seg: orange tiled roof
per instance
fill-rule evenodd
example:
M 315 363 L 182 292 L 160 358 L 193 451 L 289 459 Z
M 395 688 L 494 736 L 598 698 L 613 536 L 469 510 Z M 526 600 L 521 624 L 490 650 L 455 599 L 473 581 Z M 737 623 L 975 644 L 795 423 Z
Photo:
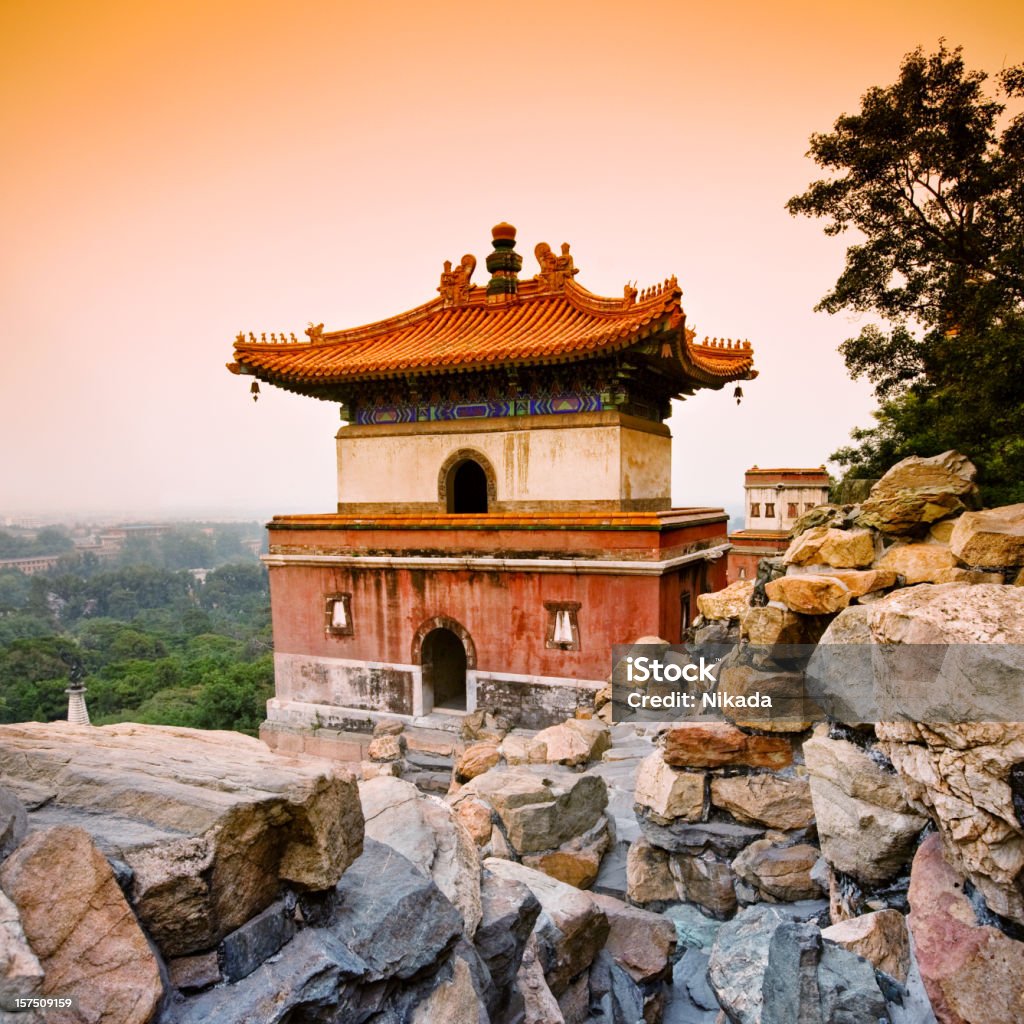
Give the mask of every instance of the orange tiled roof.
M 310 341 L 256 341 L 254 334 L 237 336 L 231 370 L 300 391 L 384 377 L 460 372 L 498 366 L 572 362 L 622 351 L 651 339 L 652 357 L 673 376 L 699 387 L 720 387 L 728 381 L 755 377 L 751 344 L 714 339 L 696 343 L 693 332 L 686 328 L 680 289 L 674 278 L 641 293 L 627 286 L 623 298 L 603 298 L 576 284 L 568 246 L 563 246 L 563 259 L 570 261 L 568 273 L 545 272 L 544 259 L 554 259 L 543 243 L 536 249 L 543 273 L 519 283 L 516 295 L 490 296 L 487 288 L 467 284 L 476 260 L 464 256 L 460 288 L 452 287 L 450 263 L 442 277 L 441 297 L 389 319 L 347 330 L 324 332 L 322 326 L 305 331 Z

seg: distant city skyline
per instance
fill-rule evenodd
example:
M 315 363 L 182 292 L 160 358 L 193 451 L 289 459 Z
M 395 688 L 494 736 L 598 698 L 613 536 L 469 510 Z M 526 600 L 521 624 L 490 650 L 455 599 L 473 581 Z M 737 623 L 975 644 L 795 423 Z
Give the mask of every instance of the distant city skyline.
M 237 331 L 301 333 L 309 321 L 343 329 L 399 313 L 434 297 L 443 261 L 487 254 L 492 224 L 505 219 L 517 225 L 526 276 L 533 275 L 535 243 L 571 243 L 582 286 L 608 296 L 678 275 L 689 322 L 702 335 L 751 340 L 759 373 L 737 406 L 730 387 L 679 402 L 669 423 L 674 435 L 674 504 L 742 507 L 744 471 L 752 465 L 816 466 L 870 419 L 870 388 L 849 380 L 836 349 L 860 324 L 812 311 L 842 267 L 847 237 L 826 238 L 821 224 L 789 218 L 783 203 L 819 175 L 805 154 L 811 132 L 824 131 L 870 87 L 894 82 L 902 56 L 916 46 L 963 45 L 967 66 L 992 72 L 1023 59 L 1024 13 L 1016 2 L 863 4 L 852 10 L 809 3 L 737 4 L 726 13 L 667 2 L 576 5 L 517 4 L 512 12 L 460 8 L 457 19 L 429 5 L 314 2 L 292 10 L 262 2 L 141 6 L 117 0 L 94 4 L 7 5 L 2 11 L 5 162 L 0 167 L 0 193 L 6 237 L 0 281 L 0 329 L 5 357 L 0 388 L 0 513 L 110 514 L 158 519 L 326 511 L 334 508 L 337 407 L 264 386 L 258 404 L 226 367 Z

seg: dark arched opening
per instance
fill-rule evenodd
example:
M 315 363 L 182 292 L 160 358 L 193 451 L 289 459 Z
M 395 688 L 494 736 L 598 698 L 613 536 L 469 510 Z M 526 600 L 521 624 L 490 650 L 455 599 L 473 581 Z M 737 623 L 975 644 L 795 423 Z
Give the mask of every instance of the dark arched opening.
M 442 627 L 431 630 L 423 639 L 421 653 L 424 692 L 432 696 L 433 708 L 453 710 L 466 710 L 466 680 L 467 658 L 466 650 L 460 638 L 451 630 Z
M 457 464 L 451 469 L 447 488 L 448 512 L 458 514 L 486 514 L 488 510 L 487 478 L 484 470 L 477 462 L 468 459 Z

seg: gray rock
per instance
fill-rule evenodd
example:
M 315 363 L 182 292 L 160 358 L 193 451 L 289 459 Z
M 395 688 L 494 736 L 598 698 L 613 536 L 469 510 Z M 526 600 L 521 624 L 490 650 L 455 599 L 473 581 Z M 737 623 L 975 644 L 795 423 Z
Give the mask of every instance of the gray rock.
M 278 901 L 225 937 L 220 946 L 221 963 L 225 980 L 235 982 L 249 975 L 271 956 L 277 953 L 295 934 L 295 925 L 293 919 L 286 911 L 284 901 Z
M 0 861 L 12 852 L 25 836 L 27 829 L 27 817 L 25 808 L 20 800 L 8 789 L 0 787 Z
M 875 1024 L 886 1016 L 886 1003 L 877 983 L 874 970 L 870 962 L 841 947 L 826 942 L 822 947 L 818 970 L 818 983 L 822 1024 Z
M 762 1007 L 761 1024 L 824 1024 L 821 1014 L 821 1000 L 818 981 L 818 963 L 822 946 L 819 928 L 810 923 L 784 922 L 775 929 L 770 940 L 768 960 L 762 984 Z
M 366 965 L 368 981 L 394 977 L 405 979 L 438 962 L 450 951 L 462 933 L 462 918 L 458 911 L 430 879 L 426 877 L 403 856 L 382 843 L 367 838 L 362 854 L 343 875 L 337 887 L 338 905 L 327 929 Z
M 482 918 L 474 938 L 474 946 L 489 970 L 495 991 L 501 993 L 512 985 L 520 966 L 526 943 L 541 911 L 540 903 L 529 888 L 519 881 L 499 877 L 488 871 L 484 873 L 481 886 Z
M 722 922 L 706 915 L 698 907 L 688 904 L 682 904 L 668 908 L 663 915 L 673 922 L 676 929 L 678 948 L 694 949 L 707 954 L 712 947 Z
M 589 977 L 591 1018 L 595 1024 L 641 1024 L 644 1020 L 644 999 L 642 991 L 625 970 L 618 965 L 607 951 L 602 950 L 594 960 Z
M 637 818 L 643 833 L 651 844 L 670 852 L 697 855 L 709 851 L 730 859 L 752 842 L 763 837 L 765 833 L 765 828 L 757 828 L 726 822 L 690 823 L 678 820 L 669 825 L 658 824 L 639 812 Z

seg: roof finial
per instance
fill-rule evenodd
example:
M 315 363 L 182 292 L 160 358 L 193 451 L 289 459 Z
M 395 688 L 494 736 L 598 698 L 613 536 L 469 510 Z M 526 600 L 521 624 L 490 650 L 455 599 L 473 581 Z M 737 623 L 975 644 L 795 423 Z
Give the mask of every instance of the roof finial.
M 486 289 L 488 301 L 500 301 L 516 294 L 518 290 L 518 273 L 522 267 L 522 258 L 515 250 L 516 228 L 510 224 L 503 222 L 492 228 L 493 250 L 486 258 L 486 267 L 492 275 Z

